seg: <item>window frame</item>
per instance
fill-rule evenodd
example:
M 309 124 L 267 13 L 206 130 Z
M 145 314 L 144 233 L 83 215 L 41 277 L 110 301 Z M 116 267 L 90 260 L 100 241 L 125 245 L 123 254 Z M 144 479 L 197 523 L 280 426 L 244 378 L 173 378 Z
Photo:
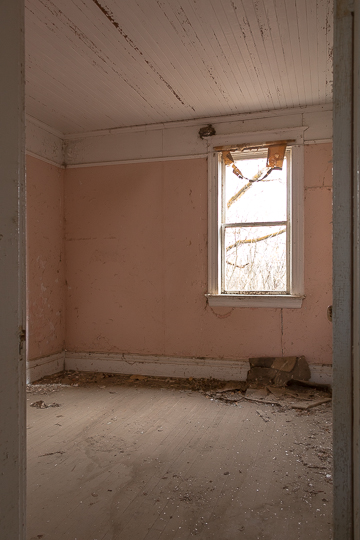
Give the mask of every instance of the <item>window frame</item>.
M 304 297 L 304 234 L 303 230 L 304 192 L 304 164 L 303 134 L 306 127 L 283 130 L 270 131 L 214 136 L 208 140 L 208 291 L 206 295 L 208 302 L 211 306 L 289 308 L 300 308 Z M 278 140 L 292 140 L 291 147 L 291 157 L 289 185 L 290 219 L 290 259 L 289 263 L 290 281 L 290 292 L 278 294 L 272 292 L 260 294 L 232 293 L 222 293 L 221 281 L 222 271 L 222 226 L 221 222 L 222 200 L 222 184 L 219 169 L 221 165 L 220 152 L 214 151 L 214 147 L 234 144 L 261 144 Z

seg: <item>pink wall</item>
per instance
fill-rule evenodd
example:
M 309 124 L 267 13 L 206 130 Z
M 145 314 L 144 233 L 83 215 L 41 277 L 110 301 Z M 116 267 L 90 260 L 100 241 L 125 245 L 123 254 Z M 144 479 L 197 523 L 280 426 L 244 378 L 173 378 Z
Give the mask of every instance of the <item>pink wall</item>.
M 332 146 L 328 144 L 305 146 L 305 200 L 304 204 L 305 218 L 305 292 L 306 296 L 301 310 L 283 310 L 283 333 L 284 355 L 293 354 L 298 351 L 306 356 L 309 361 L 316 363 L 332 363 L 332 325 L 328 320 L 326 314 L 327 307 L 332 303 Z
M 64 280 L 64 171 L 56 166 L 51 165 L 27 155 L 26 199 L 27 209 L 27 278 L 28 360 L 34 359 L 62 351 L 64 347 L 65 331 L 64 295 L 65 291 Z
M 305 276 L 306 298 L 301 309 L 211 308 L 206 304 L 207 280 L 207 161 L 199 159 L 70 169 L 66 171 L 65 182 L 67 289 L 66 349 L 78 352 L 116 352 L 178 356 L 242 358 L 252 356 L 305 354 L 310 363 L 331 363 L 331 326 L 326 317 L 326 308 L 331 302 L 331 176 L 331 145 L 324 144 L 305 147 Z

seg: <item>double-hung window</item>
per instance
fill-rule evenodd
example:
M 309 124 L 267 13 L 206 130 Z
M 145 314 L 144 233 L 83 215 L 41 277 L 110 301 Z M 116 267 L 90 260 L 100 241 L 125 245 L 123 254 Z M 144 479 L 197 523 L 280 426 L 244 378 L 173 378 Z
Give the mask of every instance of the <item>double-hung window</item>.
M 302 148 L 295 140 L 276 140 L 268 142 L 246 143 L 222 145 L 214 144 L 209 154 L 210 164 L 209 187 L 209 289 L 208 300 L 211 305 L 262 307 L 300 307 L 303 296 L 303 236 L 302 215 L 303 211 Z

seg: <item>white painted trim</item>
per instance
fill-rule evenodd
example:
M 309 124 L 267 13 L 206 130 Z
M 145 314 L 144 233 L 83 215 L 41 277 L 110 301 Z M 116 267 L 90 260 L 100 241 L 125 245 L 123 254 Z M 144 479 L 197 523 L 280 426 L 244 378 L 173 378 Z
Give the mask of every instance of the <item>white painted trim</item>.
M 26 324 L 25 205 L 25 103 L 24 0 L 13 0 L 7 3 L 1 2 L 0 33 L 0 171 L 0 296 L 1 300 L 0 321 L 0 341 L 1 345 L 0 360 L 0 456 L 0 539 L 26 540 L 26 405 L 25 382 L 25 348 L 24 333 Z
M 219 269 L 220 267 L 220 252 L 219 248 L 220 238 L 220 230 L 214 225 L 217 221 L 220 211 L 219 207 L 220 201 L 220 189 L 217 181 L 219 164 L 216 159 L 215 154 L 209 152 L 208 165 L 208 284 L 209 298 L 213 295 L 217 295 L 220 287 L 219 279 L 220 275 Z
M 57 167 L 62 169 L 66 169 L 67 168 L 63 165 L 60 165 L 60 164 L 52 160 L 43 157 L 43 156 L 33 153 L 35 152 L 26 151 L 26 155 L 29 156 L 30 156 L 46 163 Z
M 333 61 L 334 79 L 333 89 L 334 101 L 333 192 L 333 373 L 334 377 L 333 392 L 333 456 L 334 460 L 333 475 L 334 490 L 333 505 L 333 540 L 359 539 L 359 508 L 354 506 L 354 501 L 359 502 L 355 492 L 359 489 L 358 469 L 359 465 L 359 418 L 358 414 L 359 398 L 359 387 L 356 388 L 359 357 L 354 355 L 358 352 L 358 331 L 354 333 L 354 310 L 358 309 L 353 294 L 360 277 L 353 266 L 356 255 L 353 251 L 354 242 L 358 241 L 358 228 L 354 229 L 354 216 L 358 211 L 359 201 L 357 197 L 358 171 L 354 174 L 353 165 L 358 151 L 354 145 L 358 125 L 354 107 L 359 97 L 358 74 L 359 67 L 354 57 L 358 52 L 358 28 L 354 28 L 354 23 L 360 15 L 359 3 L 352 0 L 334 0 L 334 57 Z
M 301 308 L 304 295 L 304 225 L 303 221 L 304 209 L 304 153 L 303 138 L 306 127 L 302 126 L 289 129 L 280 129 L 272 131 L 265 131 L 214 136 L 209 144 L 208 171 L 208 292 L 207 296 L 210 306 L 244 307 L 295 308 Z M 225 145 L 268 142 L 293 138 L 296 142 L 291 145 L 292 149 L 290 194 L 291 202 L 291 259 L 290 263 L 291 281 L 290 295 L 249 295 L 221 294 L 220 272 L 220 253 L 221 249 L 220 227 L 221 215 L 220 200 L 221 196 L 218 166 L 218 153 L 214 151 L 214 147 Z
M 104 162 L 100 162 L 84 163 L 72 165 L 67 165 L 66 168 L 71 169 L 102 166 L 130 164 L 145 163 L 160 162 L 173 161 L 194 159 L 205 158 L 209 157 L 207 153 L 202 153 L 198 154 L 188 155 L 184 155 L 169 157 L 159 157 L 151 158 L 135 159 L 112 161 Z
M 64 133 L 59 130 L 48 125 L 32 116 L 26 113 L 25 117 L 27 125 L 29 123 L 33 124 L 38 127 L 42 130 L 47 132 L 61 139 L 65 137 Z
M 61 135 L 44 124 L 30 117 L 27 117 L 25 126 L 26 140 L 26 153 L 42 160 L 58 166 L 64 165 L 64 142 Z
M 35 381 L 40 379 L 45 376 L 54 374 L 63 371 L 65 367 L 65 352 L 63 351 L 59 353 L 56 353 L 52 355 L 28 361 L 27 364 L 26 375 L 27 383 L 31 383 Z
M 79 133 L 64 134 L 64 138 L 68 140 L 82 139 L 88 137 L 96 137 L 100 135 L 105 135 L 123 133 L 168 129 L 189 126 L 200 126 L 212 123 L 221 123 L 225 122 L 229 123 L 257 119 L 308 113 L 315 113 L 328 111 L 332 112 L 333 107 L 331 102 L 326 104 L 312 106 L 270 110 L 253 112 L 222 116 L 216 116 L 193 119 L 154 124 L 147 124 L 123 127 Z
M 311 377 L 310 382 L 318 384 L 326 384 L 332 386 L 333 380 L 332 365 L 326 364 L 309 364 L 310 369 L 311 373 Z
M 322 144 L 327 144 L 331 143 L 332 145 L 333 139 L 331 138 L 324 138 L 326 139 L 310 140 L 306 140 L 304 141 L 304 145 Z
M 291 200 L 291 292 L 293 296 L 304 296 L 304 192 L 304 146 L 296 145 L 292 147 L 291 178 L 291 190 L 290 194 Z
M 274 309 L 279 308 L 301 308 L 304 296 L 282 295 L 242 295 L 222 294 L 216 295 L 206 294 L 210 306 L 236 307 L 243 308 L 247 307 L 258 308 L 270 308 Z
M 90 371 L 129 374 L 136 374 L 152 376 L 158 376 L 186 378 L 190 377 L 199 378 L 213 378 L 223 380 L 246 380 L 248 370 L 250 369 L 249 363 L 247 359 L 227 359 L 203 358 L 156 356 L 152 355 L 120 354 L 92 353 L 77 353 L 65 351 L 65 370 L 71 370 Z
M 26 117 L 26 144 L 27 154 L 57 166 L 82 167 L 162 161 L 203 157 L 208 149 L 208 143 L 212 143 L 215 138 L 200 139 L 198 134 L 199 128 L 209 123 L 213 124 L 218 134 L 216 137 L 229 137 L 231 133 L 273 133 L 291 129 L 301 124 L 303 133 L 303 144 L 332 142 L 331 112 L 332 104 L 326 104 L 321 106 L 304 107 L 224 116 L 148 125 L 136 126 L 65 135 L 59 131 L 28 115 Z
M 176 357 L 114 353 L 78 353 L 65 351 L 65 370 L 77 370 L 81 371 L 113 373 L 186 378 L 190 377 L 199 378 L 213 378 L 221 380 L 246 380 L 250 366 L 248 358 L 232 359 L 181 357 Z M 332 365 L 310 364 L 311 376 L 310 381 L 315 383 L 332 384 Z
M 291 109 L 230 117 L 231 121 L 226 117 L 209 118 L 201 120 L 144 126 L 136 126 L 132 128 L 122 128 L 68 136 L 64 142 L 64 162 L 70 167 L 108 165 L 157 161 L 173 159 L 188 159 L 192 156 L 197 157 L 204 155 L 215 140 L 229 140 L 232 135 L 245 134 L 249 137 L 253 135 L 252 141 L 257 141 L 263 134 L 270 136 L 276 132 L 280 138 L 284 133 L 296 133 L 290 137 L 295 139 L 302 144 L 308 140 L 315 141 L 331 141 L 332 133 L 332 117 L 331 108 L 313 108 Z M 206 123 L 212 123 L 218 135 L 202 139 L 198 136 L 199 128 L 203 127 Z
M 226 145 L 239 144 L 259 144 L 257 143 L 276 141 L 286 139 L 293 139 L 295 142 L 291 144 L 303 144 L 304 138 L 304 133 L 307 128 L 305 125 L 292 128 L 284 128 L 268 130 L 260 130 L 256 131 L 232 133 L 212 136 L 209 142 L 209 153 L 213 152 L 214 147 Z

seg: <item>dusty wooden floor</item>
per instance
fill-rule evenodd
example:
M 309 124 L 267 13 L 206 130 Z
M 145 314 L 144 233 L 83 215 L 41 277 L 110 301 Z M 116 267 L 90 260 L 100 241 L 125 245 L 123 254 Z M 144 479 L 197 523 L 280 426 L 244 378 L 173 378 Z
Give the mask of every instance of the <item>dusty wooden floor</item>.
M 28 400 L 28 540 L 184 540 L 192 538 L 226 540 L 306 540 L 311 537 L 317 540 L 331 540 L 332 479 L 331 475 L 331 404 L 325 404 L 303 413 L 290 408 L 246 401 L 228 404 L 187 388 L 140 385 L 135 381 L 116 386 L 109 381 L 105 384 L 70 386 L 52 386 L 50 392 L 40 386 L 31 387 Z M 29 407 L 38 400 L 61 405 L 45 408 Z

